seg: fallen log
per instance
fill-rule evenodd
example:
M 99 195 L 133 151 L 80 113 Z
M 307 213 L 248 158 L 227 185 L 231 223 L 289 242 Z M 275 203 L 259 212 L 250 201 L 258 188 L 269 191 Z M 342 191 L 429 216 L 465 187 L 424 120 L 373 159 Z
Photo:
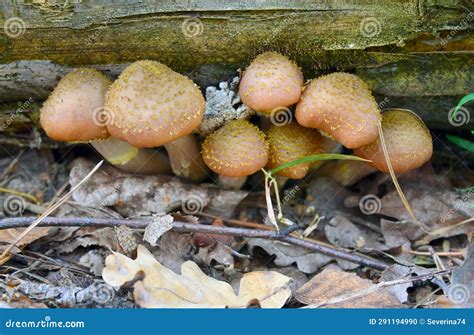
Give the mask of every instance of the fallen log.
M 456 37 L 460 32 L 473 28 L 472 12 L 473 4 L 468 0 L 395 0 L 373 1 L 358 0 L 352 1 L 281 1 L 277 0 L 234 2 L 211 0 L 160 2 L 145 0 L 68 1 L 64 2 L 6 0 L 0 11 L 0 25 L 5 28 L 0 33 L 0 65 L 20 60 L 50 60 L 60 64 L 78 65 L 91 64 L 111 64 L 131 62 L 139 58 L 157 59 L 181 72 L 193 70 L 207 64 L 243 65 L 263 50 L 276 49 L 290 55 L 301 64 L 310 63 L 324 50 L 361 50 L 374 46 L 401 45 L 424 34 L 436 35 L 441 32 L 452 31 Z

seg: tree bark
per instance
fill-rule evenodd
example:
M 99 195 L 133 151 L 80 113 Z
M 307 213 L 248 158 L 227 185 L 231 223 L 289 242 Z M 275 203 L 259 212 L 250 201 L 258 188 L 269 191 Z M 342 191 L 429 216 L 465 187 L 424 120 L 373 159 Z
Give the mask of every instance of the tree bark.
M 310 0 L 294 1 L 271 0 L 230 2 L 218 0 L 179 0 L 171 2 L 148 0 L 44 1 L 6 0 L 1 8 L 0 25 L 6 28 L 0 34 L 0 63 L 7 63 L 19 60 L 50 60 L 60 64 L 76 65 L 125 63 L 141 58 L 157 59 L 179 71 L 189 71 L 207 64 L 223 64 L 241 66 L 263 50 L 277 49 L 291 56 L 301 64 L 313 62 L 322 50 L 362 50 L 369 47 L 400 44 L 425 34 L 436 34 L 441 31 L 455 31 L 455 35 L 473 27 L 472 12 L 473 3 L 469 0 L 357 0 L 348 2 L 335 0 L 320 2 Z M 20 18 L 16 22 L 17 31 L 11 18 Z

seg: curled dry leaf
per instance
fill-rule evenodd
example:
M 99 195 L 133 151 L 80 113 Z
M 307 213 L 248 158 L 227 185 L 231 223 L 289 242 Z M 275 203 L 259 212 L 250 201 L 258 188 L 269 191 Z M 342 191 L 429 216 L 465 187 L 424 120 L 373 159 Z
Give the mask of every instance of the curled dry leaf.
M 12 243 L 23 233 L 26 228 L 12 228 L 8 229 L 0 230 L 0 253 L 7 247 Z M 33 229 L 33 230 L 17 243 L 16 247 L 21 248 L 47 235 L 50 229 L 49 227 L 38 227 Z
M 274 263 L 278 267 L 286 267 L 296 263 L 298 269 L 304 273 L 309 274 L 314 273 L 327 264 L 335 260 L 333 257 L 327 256 L 320 253 L 312 252 L 300 247 L 298 247 L 279 241 L 274 241 L 266 239 L 256 238 L 249 238 L 247 241 L 251 253 L 254 253 L 256 247 L 262 248 L 267 253 L 275 256 Z M 344 269 L 354 269 L 358 267 L 358 264 L 338 259 L 336 259 L 337 263 Z
M 390 308 L 402 306 L 396 298 L 385 288 L 379 288 L 375 290 L 375 284 L 368 280 L 359 277 L 353 273 L 327 269 L 316 275 L 308 282 L 295 292 L 295 298 L 303 304 L 334 308 Z
M 135 301 L 139 306 L 149 308 L 205 308 L 246 307 L 257 302 L 262 308 L 281 308 L 292 293 L 289 287 L 290 278 L 279 273 L 271 271 L 265 271 L 251 272 L 244 275 L 240 284 L 239 295 L 235 294 L 232 288 L 228 283 L 206 276 L 194 262 L 188 261 L 182 264 L 180 275 L 161 265 L 145 247 L 139 246 L 137 252 L 137 258 L 133 260 L 119 253 L 108 256 L 106 260 L 106 266 L 102 275 L 105 282 L 112 286 L 118 287 L 133 283 Z

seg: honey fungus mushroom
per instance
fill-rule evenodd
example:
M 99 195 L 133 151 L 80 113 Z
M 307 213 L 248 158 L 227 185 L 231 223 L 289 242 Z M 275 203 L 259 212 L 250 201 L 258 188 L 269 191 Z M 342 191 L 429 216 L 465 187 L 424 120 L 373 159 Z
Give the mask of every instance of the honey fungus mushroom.
M 40 122 L 43 129 L 50 138 L 59 141 L 78 143 L 89 143 L 110 163 L 126 171 L 142 173 L 166 173 L 171 171 L 167 157 L 162 154 L 149 151 L 139 150 L 122 141 L 112 138 L 106 128 L 105 120 L 108 116 L 103 107 L 106 92 L 112 82 L 104 75 L 95 69 L 79 68 L 69 73 L 63 77 L 43 105 L 40 112 Z
M 168 153 L 173 171 L 176 175 L 198 181 L 206 177 L 206 168 L 202 160 L 199 146 L 196 139 L 192 133 L 201 123 L 204 115 L 205 107 L 205 100 L 198 86 L 188 78 L 174 71 L 165 65 L 155 61 L 143 60 L 134 63 L 127 67 L 119 77 L 111 86 L 106 97 L 105 109 L 113 111 L 113 117 L 107 128 L 112 135 L 139 148 L 147 148 L 164 146 Z
M 228 123 L 213 133 L 207 136 L 203 144 L 203 158 L 205 163 L 211 170 L 220 175 L 218 181 L 221 186 L 229 188 L 240 188 L 245 181 L 247 176 L 253 174 L 261 169 L 267 164 L 269 151 L 268 144 L 265 139 L 265 135 L 256 126 L 245 120 L 235 120 Z
M 344 73 L 332 73 L 312 80 L 303 93 L 301 99 L 297 104 L 295 116 L 299 124 L 305 127 L 316 128 L 331 136 L 348 148 L 356 148 L 374 142 L 378 136 L 377 125 L 380 119 L 380 111 L 377 104 L 368 87 L 360 78 L 352 74 Z
M 244 72 L 239 87 L 239 94 L 243 103 L 258 112 L 264 112 L 269 113 L 276 108 L 286 107 L 294 104 L 299 101 L 304 81 L 303 74 L 296 64 L 285 56 L 275 52 L 266 52 L 256 57 Z
M 287 125 L 271 127 L 266 133 L 269 146 L 269 159 L 267 165 L 267 169 L 272 169 L 281 165 L 301 158 L 310 155 L 318 154 L 323 152 L 324 140 L 322 136 L 317 130 L 303 127 L 294 122 Z M 293 179 L 300 179 L 306 176 L 310 168 L 311 163 L 306 163 L 284 169 L 276 174 Z
M 395 173 L 402 173 L 419 167 L 431 159 L 433 151 L 432 138 L 428 129 L 420 118 L 416 114 L 411 111 L 403 109 L 388 109 L 382 115 L 382 130 L 391 164 Z M 355 149 L 354 154 L 360 157 L 371 160 L 370 165 L 385 173 L 389 172 L 388 166 L 384 156 L 380 138 L 371 144 Z

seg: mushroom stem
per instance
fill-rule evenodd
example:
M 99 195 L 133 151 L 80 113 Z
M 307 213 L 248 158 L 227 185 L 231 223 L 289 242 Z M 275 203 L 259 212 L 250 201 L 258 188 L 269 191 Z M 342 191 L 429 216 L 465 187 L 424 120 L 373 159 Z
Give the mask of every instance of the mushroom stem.
M 125 142 L 112 137 L 102 140 L 90 141 L 91 145 L 111 164 L 124 171 L 139 173 L 170 173 L 170 165 L 168 160 L 164 154 L 147 149 L 138 149 Z
M 164 145 L 168 153 L 173 173 L 178 176 L 190 179 L 194 181 L 200 181 L 206 178 L 207 174 L 207 168 L 204 163 L 202 157 L 198 143 L 194 135 L 190 134 L 175 140 Z
M 217 181 L 217 185 L 220 187 L 227 189 L 234 189 L 236 190 L 241 188 L 245 183 L 247 179 L 247 177 L 246 176 L 240 177 L 229 177 L 221 175 L 219 175 Z
M 172 172 L 170 162 L 167 155 L 165 153 L 157 151 L 156 149 L 139 149 L 137 155 L 126 163 L 122 165 L 118 165 L 117 167 L 126 172 L 146 174 L 171 174 Z
M 318 170 L 318 174 L 323 176 L 330 177 L 335 180 L 340 184 L 344 186 L 350 186 L 354 184 L 363 178 L 377 171 L 377 170 L 368 164 L 364 162 L 347 160 L 340 160 L 325 164 Z

